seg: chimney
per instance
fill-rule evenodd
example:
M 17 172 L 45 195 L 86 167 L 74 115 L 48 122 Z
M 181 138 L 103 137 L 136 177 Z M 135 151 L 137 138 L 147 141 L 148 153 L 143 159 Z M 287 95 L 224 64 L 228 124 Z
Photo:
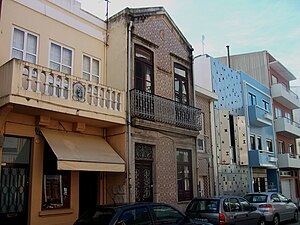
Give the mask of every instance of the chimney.
M 226 46 L 227 50 L 227 65 L 230 69 L 231 67 L 230 62 L 230 58 L 229 45 Z

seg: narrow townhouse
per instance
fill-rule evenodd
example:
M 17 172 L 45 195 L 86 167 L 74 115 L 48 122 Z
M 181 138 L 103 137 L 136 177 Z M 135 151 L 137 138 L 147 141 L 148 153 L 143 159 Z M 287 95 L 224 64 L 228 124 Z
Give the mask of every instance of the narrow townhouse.
M 197 194 L 196 169 L 197 165 L 196 144 L 196 139 L 201 129 L 201 110 L 194 107 L 194 83 L 192 73 L 192 48 L 163 7 L 151 7 L 147 8 L 127 8 L 109 18 L 108 27 L 108 74 L 114 74 L 121 80 L 127 82 L 128 112 L 128 126 L 127 131 L 128 153 L 127 189 L 130 202 L 145 202 L 149 201 L 170 203 L 182 207 Z
M 250 191 L 257 191 L 278 190 L 276 155 L 274 147 L 273 115 L 272 117 L 270 90 L 256 81 L 244 72 L 238 72 L 228 67 L 219 61 L 207 55 L 204 55 L 196 59 L 201 66 L 201 80 L 207 84 L 211 84 L 213 92 L 218 95 L 218 100 L 214 102 L 216 150 L 213 158 L 215 158 L 216 179 L 217 187 L 216 192 L 220 195 L 242 195 Z
M 208 67 L 202 64 L 204 60 L 200 60 L 196 59 L 201 56 L 194 56 L 193 71 L 195 83 L 195 97 L 196 95 L 195 103 L 197 108 L 201 108 L 201 116 L 202 126 L 197 137 L 196 147 L 197 151 L 197 174 L 198 196 L 210 197 L 211 196 L 219 195 L 218 191 L 218 186 L 217 177 L 218 177 L 216 165 L 216 140 L 215 131 L 214 108 L 214 102 L 218 100 L 218 97 L 216 93 L 212 91 L 212 83 L 211 78 L 208 74 Z
M 82 10 L 79 3 L 74 0 L 29 0 L 6 0 L 0 2 L 0 41 L 1 45 L 0 58 L 0 160 L 1 164 L 0 185 L 0 225 L 32 225 L 49 224 L 71 225 L 86 208 L 96 203 L 100 204 L 126 201 L 126 176 L 125 155 L 126 151 L 125 134 L 126 129 L 125 80 L 119 78 L 119 74 L 107 74 L 106 31 L 106 24 L 101 20 Z
M 296 139 L 300 137 L 300 127 L 298 123 L 294 122 L 293 117 L 293 110 L 299 109 L 300 105 L 299 96 L 292 91 L 291 90 L 289 82 L 297 78 L 279 61 L 267 51 L 259 51 L 261 52 L 256 52 L 230 56 L 231 68 L 238 70 L 242 70 L 254 78 L 263 85 L 270 88 L 273 103 L 272 108 L 274 116 L 274 128 L 276 135 L 276 143 L 273 143 L 273 147 L 277 154 L 277 164 L 279 169 L 278 173 L 280 182 L 279 191 L 296 202 L 299 202 L 299 172 L 300 158 L 296 151 Z M 223 57 L 222 59 L 223 62 L 227 60 Z

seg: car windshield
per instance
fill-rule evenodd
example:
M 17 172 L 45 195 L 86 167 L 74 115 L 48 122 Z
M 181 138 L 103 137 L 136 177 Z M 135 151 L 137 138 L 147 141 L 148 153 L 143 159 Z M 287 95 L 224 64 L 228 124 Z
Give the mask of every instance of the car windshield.
M 76 224 L 94 224 L 109 225 L 109 223 L 114 215 L 115 215 L 115 211 L 113 209 L 109 208 L 103 208 L 99 207 L 101 208 L 96 208 L 92 210 L 87 211 L 83 214 L 81 215 Z
M 192 201 L 188 209 L 188 210 L 200 212 L 214 213 L 218 212 L 219 204 L 219 200 L 213 199 L 198 199 L 200 200 L 196 200 Z
M 244 196 L 244 197 L 248 202 L 253 203 L 262 203 L 267 202 L 267 195 L 259 194 L 252 194 L 248 195 Z

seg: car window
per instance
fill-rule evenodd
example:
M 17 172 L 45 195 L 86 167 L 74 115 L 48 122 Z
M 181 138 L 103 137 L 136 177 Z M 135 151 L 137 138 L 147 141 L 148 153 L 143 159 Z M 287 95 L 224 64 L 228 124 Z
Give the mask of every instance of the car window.
M 110 222 L 112 218 L 115 214 L 115 212 L 113 209 L 105 208 L 99 208 L 91 210 L 90 210 L 81 215 L 77 222 L 79 223 L 88 224 L 99 224 L 101 220 L 101 224 L 105 225 L 109 225 Z
M 250 194 L 243 197 L 249 202 L 252 203 L 263 203 L 267 202 L 267 195 L 261 194 Z
M 278 194 L 279 199 L 283 202 L 288 202 L 288 198 L 281 194 Z
M 151 225 L 152 223 L 150 215 L 148 209 L 145 207 L 140 207 L 138 208 L 131 209 L 123 212 L 118 220 L 117 224 L 122 225 Z
M 249 203 L 248 203 L 246 199 L 240 198 L 239 199 L 240 203 L 242 207 L 242 210 L 245 211 L 251 211 L 251 207 Z
M 231 211 L 230 208 L 230 203 L 229 199 L 224 199 L 223 204 L 223 208 L 225 212 L 230 212 Z
M 237 198 L 231 198 L 229 199 L 230 205 L 229 203 L 230 207 L 230 211 L 235 212 L 243 211 L 242 210 L 241 206 Z
M 172 224 L 176 223 L 180 224 L 184 221 L 185 217 L 184 215 L 177 210 L 172 207 L 168 206 L 154 206 L 152 207 L 156 218 L 156 223 L 154 223 L 158 225 L 161 224 Z
M 281 202 L 281 201 L 278 195 L 276 194 L 272 194 L 271 197 L 270 197 L 272 202 Z
M 215 199 L 198 199 L 200 200 L 196 200 L 192 201 L 188 208 L 188 210 L 193 211 L 202 212 L 206 212 L 213 213 L 218 212 L 219 204 L 219 200 Z

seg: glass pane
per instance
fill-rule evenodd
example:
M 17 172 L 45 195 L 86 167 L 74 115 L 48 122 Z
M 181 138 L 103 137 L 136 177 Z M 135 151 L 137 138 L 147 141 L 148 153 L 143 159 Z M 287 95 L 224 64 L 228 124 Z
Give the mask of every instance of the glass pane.
M 13 49 L 12 52 L 12 58 L 23 59 L 23 52 L 15 49 Z
M 37 52 L 37 37 L 30 34 L 28 34 L 27 37 L 27 52 L 34 54 L 38 53 Z
M 95 76 L 92 76 L 92 82 L 99 83 L 99 77 Z
M 175 91 L 179 92 L 179 88 L 180 86 L 179 81 L 175 76 Z
M 90 79 L 90 75 L 87 73 L 83 72 L 83 79 L 88 80 L 89 82 Z
M 186 76 L 186 71 L 182 69 L 178 68 L 175 67 L 175 74 L 179 75 L 185 78 Z
M 33 63 L 36 63 L 36 56 L 32 55 L 27 53 L 26 56 L 26 61 Z
M 60 71 L 60 64 L 52 62 L 50 62 L 50 68 L 55 70 Z
M 56 62 L 61 63 L 61 47 L 53 43 L 51 43 L 50 58 L 51 61 L 55 61 Z
M 83 71 L 89 73 L 90 73 L 90 57 L 86 56 L 83 56 Z
M 97 75 L 99 75 L 99 61 L 94 59 L 93 58 L 92 65 L 92 74 Z
M 24 32 L 20 30 L 15 28 L 14 30 L 13 39 L 13 47 L 16 48 L 23 50 L 24 50 L 24 39 L 25 34 Z
M 63 48 L 62 63 L 62 64 L 70 66 L 72 65 L 72 51 L 68 49 L 64 48 Z
M 71 68 L 64 66 L 62 66 L 62 72 L 67 74 L 71 74 Z
M 30 140 L 31 139 L 27 138 L 9 137 L 5 136 L 4 139 L 2 157 L 2 162 L 8 163 L 12 163 L 29 164 L 30 158 Z

